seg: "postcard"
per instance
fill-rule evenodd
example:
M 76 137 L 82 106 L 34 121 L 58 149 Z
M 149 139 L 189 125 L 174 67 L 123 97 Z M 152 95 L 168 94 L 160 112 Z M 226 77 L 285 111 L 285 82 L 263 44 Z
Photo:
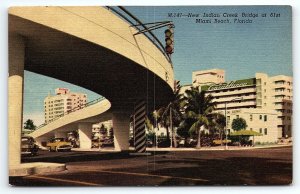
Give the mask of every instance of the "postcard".
M 15 6 L 8 9 L 9 74 L 8 78 L 9 184 L 15 186 L 163 186 L 246 185 L 291 185 L 293 178 L 292 160 L 293 132 L 292 11 L 292 6 L 267 6 Z

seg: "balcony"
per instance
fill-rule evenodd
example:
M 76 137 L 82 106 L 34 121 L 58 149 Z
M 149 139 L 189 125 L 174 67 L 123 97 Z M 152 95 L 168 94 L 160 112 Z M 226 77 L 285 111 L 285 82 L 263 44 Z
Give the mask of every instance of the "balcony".
M 228 102 L 227 105 L 227 109 L 234 108 L 242 107 L 251 106 L 255 106 L 256 104 L 256 102 L 254 101 L 247 101 L 245 102 Z M 216 107 L 218 109 L 225 109 L 225 103 L 221 103 L 223 104 L 217 104 Z
M 235 96 L 231 97 L 221 97 L 217 98 L 219 99 L 215 98 L 211 101 L 219 103 L 220 102 L 229 102 L 235 99 L 237 97 Z M 256 95 L 252 94 L 247 96 L 245 95 L 239 96 L 242 98 L 244 99 L 242 100 L 252 100 L 256 99 Z M 233 103 L 232 101 L 231 103 Z
M 252 88 L 241 88 L 241 90 L 234 89 L 236 90 L 232 91 L 228 91 L 228 89 L 225 93 L 225 91 L 219 91 L 219 93 L 215 92 L 217 91 L 210 92 L 208 93 L 215 97 L 224 96 L 236 95 L 250 93 L 254 93 L 256 92 L 256 88 L 250 87 Z

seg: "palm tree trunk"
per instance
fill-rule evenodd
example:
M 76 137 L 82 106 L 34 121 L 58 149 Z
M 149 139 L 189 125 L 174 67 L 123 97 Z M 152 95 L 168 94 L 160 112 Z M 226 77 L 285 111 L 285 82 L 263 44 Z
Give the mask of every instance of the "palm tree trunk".
M 171 140 L 170 139 L 170 136 L 169 129 L 170 128 L 166 127 L 166 131 L 167 141 Z
M 198 139 L 196 148 L 201 148 L 201 126 L 198 131 Z
M 172 129 L 172 135 L 174 144 L 172 145 L 176 148 L 177 147 L 177 143 L 176 138 L 174 131 L 174 129 Z
M 224 130 L 220 129 L 221 133 L 220 134 L 221 146 L 223 146 L 223 131 Z

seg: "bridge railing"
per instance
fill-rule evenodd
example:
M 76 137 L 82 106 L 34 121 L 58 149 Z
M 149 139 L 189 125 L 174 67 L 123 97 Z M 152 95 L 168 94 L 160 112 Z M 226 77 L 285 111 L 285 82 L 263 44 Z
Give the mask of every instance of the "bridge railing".
M 64 116 L 77 111 L 95 104 L 105 99 L 104 97 L 100 97 L 100 98 L 94 100 L 80 106 L 69 110 L 60 115 L 57 116 L 50 120 L 48 121 L 50 122 L 44 123 L 42 124 L 37 127 L 36 130 L 37 130 L 53 122 L 54 121 L 59 119 L 60 118 L 64 117 Z
M 119 15 L 119 16 L 125 20 L 129 23 L 130 23 L 132 27 L 136 28 L 136 30 L 141 31 L 149 29 L 135 16 L 123 7 L 122 6 L 118 6 L 118 7 L 121 11 L 118 10 L 113 7 L 109 6 L 106 6 L 107 8 L 108 9 Z M 171 65 L 173 69 L 172 61 L 170 55 L 167 54 L 163 45 L 159 39 L 150 31 L 147 31 L 147 33 L 143 33 L 161 52 L 171 64 Z

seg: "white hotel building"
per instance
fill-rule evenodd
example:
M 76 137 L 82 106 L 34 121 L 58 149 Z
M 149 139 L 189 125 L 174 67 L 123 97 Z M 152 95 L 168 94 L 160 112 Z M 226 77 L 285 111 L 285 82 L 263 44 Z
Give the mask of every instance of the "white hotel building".
M 275 142 L 282 137 L 292 137 L 292 100 L 293 98 L 292 77 L 283 75 L 281 75 L 270 77 L 266 74 L 256 72 L 255 77 L 247 79 L 225 82 L 225 71 L 220 69 L 210 69 L 212 70 L 199 71 L 193 72 L 193 84 L 185 86 L 181 89 L 185 90 L 189 88 L 193 85 L 194 87 L 198 86 L 208 94 L 212 95 L 213 99 L 216 103 L 216 109 L 221 112 L 225 113 L 225 103 L 227 110 L 227 126 L 228 130 L 231 130 L 231 123 L 234 118 L 240 117 L 245 119 L 248 125 L 247 130 L 254 130 L 264 135 L 255 137 L 255 142 Z
M 49 94 L 44 100 L 44 105 L 45 123 L 47 123 L 56 117 L 57 117 L 63 114 L 76 108 L 80 109 L 81 108 L 87 103 L 87 95 L 82 93 L 76 93 L 70 92 L 70 90 L 66 88 L 58 88 L 54 91 L 56 95 L 52 96 Z

